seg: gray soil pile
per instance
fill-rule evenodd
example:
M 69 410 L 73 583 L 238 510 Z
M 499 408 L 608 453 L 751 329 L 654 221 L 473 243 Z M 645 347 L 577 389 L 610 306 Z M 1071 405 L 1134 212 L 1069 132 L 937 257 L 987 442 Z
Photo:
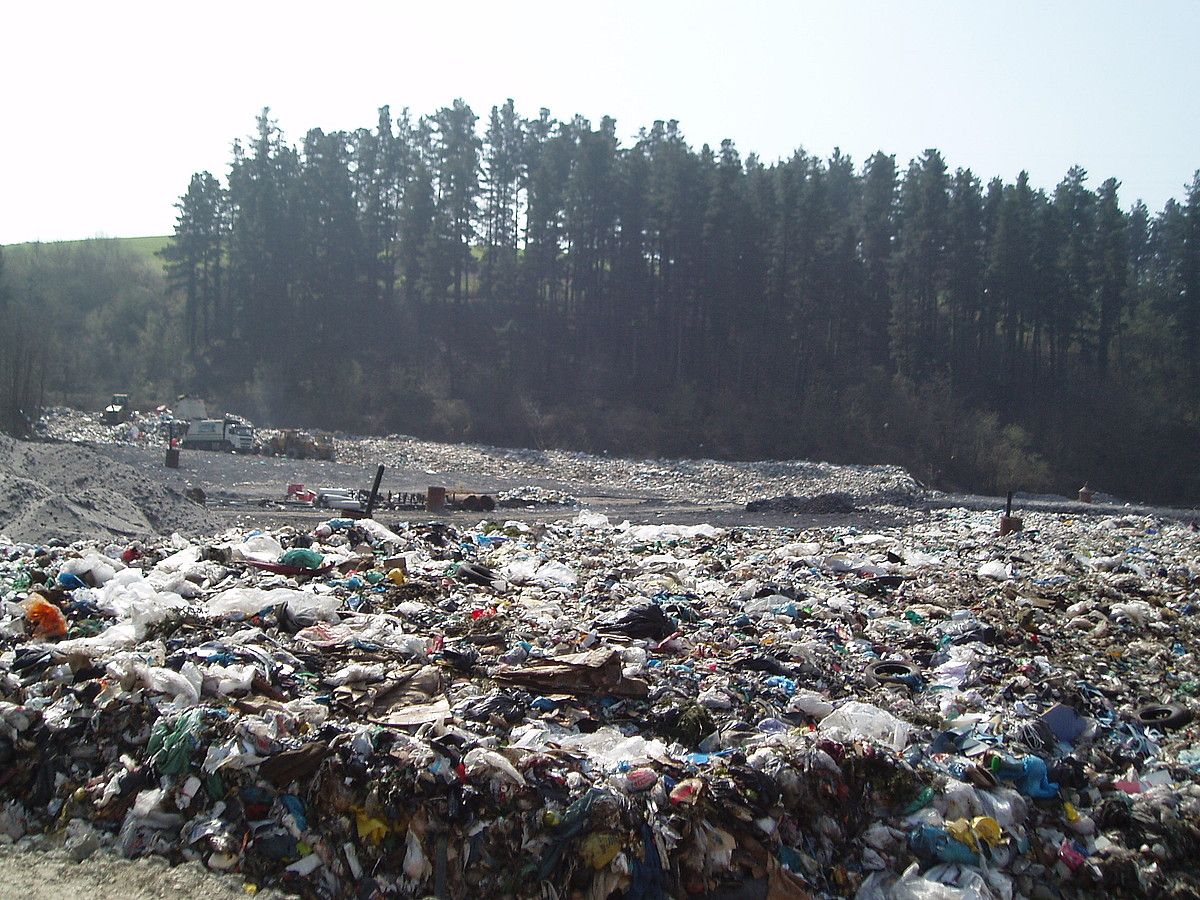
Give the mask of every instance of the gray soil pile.
M 164 858 L 153 856 L 135 860 L 128 860 L 109 853 L 98 853 L 80 864 L 60 850 L 44 852 L 0 845 L 0 897 L 24 897 L 28 900 L 55 900 L 74 895 L 96 900 L 173 900 L 204 897 L 209 900 L 244 900 L 248 895 L 242 878 L 211 873 L 196 863 L 171 867 Z M 272 890 L 256 893 L 260 900 L 277 900 L 284 895 Z
M 750 501 L 745 507 L 748 512 L 760 512 L 767 511 L 818 514 L 846 514 L 854 512 L 856 508 L 853 497 L 847 493 L 841 492 L 824 493 L 809 497 L 784 496 Z
M 184 484 L 177 476 L 166 478 L 161 471 L 135 468 L 110 459 L 83 445 L 27 443 L 0 436 L 0 532 L 13 540 L 40 542 L 108 539 L 125 540 L 155 534 L 197 534 L 214 529 L 215 522 L 207 510 L 184 497 Z

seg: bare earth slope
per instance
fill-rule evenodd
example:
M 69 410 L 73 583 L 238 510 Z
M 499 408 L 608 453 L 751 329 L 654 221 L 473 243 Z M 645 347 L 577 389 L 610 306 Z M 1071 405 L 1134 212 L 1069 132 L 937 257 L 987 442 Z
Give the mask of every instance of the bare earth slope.
M 183 494 L 185 486 L 181 478 L 165 475 L 161 465 L 152 470 L 115 461 L 87 446 L 65 443 L 27 443 L 0 436 L 0 532 L 15 540 L 38 542 L 111 539 L 120 540 L 175 531 L 194 535 L 212 530 L 216 522 L 204 508 L 188 501 Z

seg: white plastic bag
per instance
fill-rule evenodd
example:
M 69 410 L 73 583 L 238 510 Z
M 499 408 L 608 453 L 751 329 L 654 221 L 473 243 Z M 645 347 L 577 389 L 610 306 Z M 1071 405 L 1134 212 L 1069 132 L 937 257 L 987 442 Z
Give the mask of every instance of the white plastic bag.
M 283 548 L 279 541 L 267 534 L 259 534 L 248 538 L 241 543 L 231 548 L 232 559 L 240 561 L 277 562 L 284 552 Z
M 999 581 L 1011 580 L 1013 576 L 1011 566 L 1006 566 L 1003 562 L 996 560 L 992 560 L 981 565 L 977 571 L 977 576 L 981 578 L 986 578 Z
M 61 572 L 74 575 L 81 578 L 90 572 L 92 579 L 96 586 L 103 586 L 113 578 L 117 571 L 125 569 L 124 565 L 121 561 L 108 558 L 93 552 L 85 555 L 84 557 L 64 560 L 60 567 Z
M 247 587 L 237 587 L 225 590 L 209 598 L 207 606 L 209 613 L 215 617 L 239 614 L 249 616 L 285 603 L 292 615 L 313 617 L 326 621 L 336 621 L 336 612 L 343 602 L 333 594 L 321 595 L 311 592 L 280 588 L 269 590 Z
M 907 743 L 912 728 L 908 723 L 873 705 L 854 701 L 844 704 L 822 720 L 818 728 L 822 733 L 839 740 L 851 740 L 857 738 L 864 738 L 876 740 L 898 750 L 903 750 Z

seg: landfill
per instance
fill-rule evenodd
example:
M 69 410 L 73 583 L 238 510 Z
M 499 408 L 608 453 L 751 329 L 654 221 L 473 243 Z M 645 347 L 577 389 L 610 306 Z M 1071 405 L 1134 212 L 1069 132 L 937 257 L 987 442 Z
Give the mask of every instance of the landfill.
M 102 422 L 99 414 L 92 414 L 64 406 L 45 408 L 36 425 L 36 431 L 42 438 L 79 443 L 108 443 L 132 446 L 163 445 L 169 435 L 169 427 L 175 421 L 170 409 L 163 406 L 151 411 L 130 410 L 125 421 L 109 424 Z
M 1025 513 L 1023 530 L 998 537 L 996 514 L 949 508 L 869 533 L 846 523 L 811 529 L 620 523 L 585 508 L 554 522 L 345 519 L 124 540 L 33 542 L 0 537 L 0 841 L 50 834 L 82 860 L 100 848 L 197 864 L 244 879 L 247 891 L 272 888 L 306 897 L 969 898 L 1197 895 L 1200 836 L 1200 726 L 1196 722 L 1200 539 L 1193 524 L 1165 517 Z
M 701 505 L 733 504 L 740 507 L 765 497 L 808 497 L 814 495 L 841 501 L 841 505 L 908 506 L 929 492 L 901 466 L 851 465 L 803 460 L 751 461 L 633 459 L 561 450 L 539 450 L 470 444 L 445 444 L 405 435 L 369 436 L 335 435 L 336 459 L 346 466 L 370 470 L 381 463 L 391 471 L 397 470 L 512 485 L 499 497 L 502 507 L 575 506 L 582 485 L 597 495 L 617 491 L 623 496 L 662 499 Z M 162 431 L 170 413 L 133 413 L 129 422 L 111 426 L 100 423 L 98 415 L 63 407 L 49 408 L 37 427 L 41 435 L 59 442 L 146 447 L 163 445 Z M 261 438 L 275 432 L 259 429 Z M 812 511 L 825 512 L 818 504 Z M 783 504 L 778 508 L 797 512 Z

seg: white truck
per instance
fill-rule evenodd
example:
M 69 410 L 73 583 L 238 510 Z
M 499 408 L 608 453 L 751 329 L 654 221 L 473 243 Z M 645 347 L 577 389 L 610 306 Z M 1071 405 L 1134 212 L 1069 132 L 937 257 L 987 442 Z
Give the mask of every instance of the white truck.
M 184 449 L 198 449 L 252 453 L 254 448 L 254 435 L 252 427 L 234 418 L 197 420 L 189 422 L 186 434 L 183 436 L 182 445 Z

